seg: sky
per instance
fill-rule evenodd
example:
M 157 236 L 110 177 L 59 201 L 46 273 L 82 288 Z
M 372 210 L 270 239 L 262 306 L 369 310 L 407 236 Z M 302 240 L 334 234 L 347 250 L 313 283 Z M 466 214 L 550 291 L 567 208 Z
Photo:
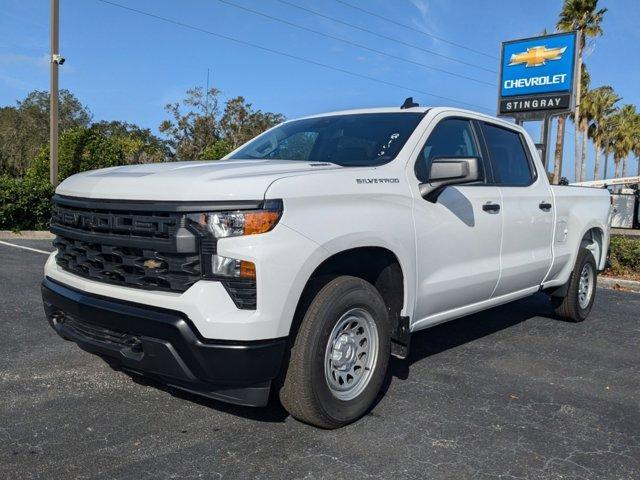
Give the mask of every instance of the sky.
M 290 118 L 339 109 L 399 105 L 409 95 L 422 105 L 452 105 L 495 114 L 500 42 L 540 34 L 544 28 L 553 32 L 561 0 L 343 0 L 164 0 L 112 0 L 125 6 L 195 27 L 187 28 L 95 0 L 60 0 L 60 52 L 67 60 L 60 70 L 60 87 L 69 89 L 92 111 L 95 120 L 125 120 L 156 131 L 160 122 L 167 117 L 164 105 L 182 99 L 187 88 L 206 85 L 208 68 L 210 85 L 222 90 L 222 100 L 242 94 L 257 109 L 282 113 Z M 45 0 L 0 0 L 0 105 L 12 105 L 33 89 L 48 90 L 49 2 Z M 604 36 L 589 42 L 585 59 L 592 77 L 592 87 L 608 84 L 614 87 L 625 103 L 640 105 L 640 1 L 634 0 L 600 0 L 601 6 L 609 8 L 603 23 Z M 563 174 L 573 180 L 573 132 L 567 135 Z M 593 175 L 593 147 L 589 146 L 588 177 Z M 344 3 L 376 12 L 381 18 L 371 16 Z M 326 18 L 331 17 L 378 34 L 367 32 Z M 539 134 L 536 124 L 527 125 L 535 139 Z M 405 28 L 391 22 L 406 24 L 415 30 Z M 635 162 L 630 163 L 630 172 L 635 172 Z M 286 24 L 263 15 L 285 20 Z M 296 6 L 324 15 L 316 15 Z

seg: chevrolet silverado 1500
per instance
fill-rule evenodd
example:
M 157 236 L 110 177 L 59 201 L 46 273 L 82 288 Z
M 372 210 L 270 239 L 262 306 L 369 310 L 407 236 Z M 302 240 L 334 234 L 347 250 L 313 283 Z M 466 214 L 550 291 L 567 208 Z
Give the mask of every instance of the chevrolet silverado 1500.
M 252 406 L 265 406 L 272 392 L 295 418 L 325 428 L 335 428 L 359 418 L 370 408 L 383 383 L 390 355 L 406 357 L 412 332 L 539 292 L 547 292 L 559 318 L 582 322 L 595 302 L 597 272 L 604 267 L 608 243 L 609 192 L 598 189 L 551 186 L 531 138 L 521 127 L 487 116 L 459 109 L 410 107 L 338 112 L 289 121 L 263 133 L 219 161 L 163 163 L 116 167 L 76 174 L 60 184 L 53 199 L 52 228 L 56 250 L 47 261 L 42 289 L 47 318 L 59 335 L 100 356 L 117 368 L 154 377 L 167 384 L 225 401 Z

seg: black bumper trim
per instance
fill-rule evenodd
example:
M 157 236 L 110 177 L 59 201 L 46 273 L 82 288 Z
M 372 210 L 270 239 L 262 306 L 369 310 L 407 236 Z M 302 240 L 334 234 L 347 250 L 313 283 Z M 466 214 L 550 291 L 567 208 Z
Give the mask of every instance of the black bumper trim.
M 118 367 L 156 378 L 166 383 L 189 391 L 232 403 L 254 406 L 267 405 L 271 381 L 280 373 L 286 344 L 285 339 L 246 342 L 209 340 L 202 338 L 186 316 L 180 312 L 112 299 L 80 291 L 61 284 L 47 277 L 41 284 L 45 312 L 50 323 L 60 336 L 73 341 L 84 350 L 99 355 Z

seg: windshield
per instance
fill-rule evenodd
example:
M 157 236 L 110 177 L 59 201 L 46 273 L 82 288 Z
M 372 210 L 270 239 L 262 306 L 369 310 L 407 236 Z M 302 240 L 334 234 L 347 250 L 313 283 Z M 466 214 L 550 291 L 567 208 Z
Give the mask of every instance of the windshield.
M 297 120 L 280 125 L 269 132 L 251 141 L 231 156 L 230 159 L 258 159 L 295 160 L 317 162 L 329 162 L 344 166 L 371 166 L 386 163 L 394 159 L 425 114 L 424 113 L 377 113 L 338 115 Z

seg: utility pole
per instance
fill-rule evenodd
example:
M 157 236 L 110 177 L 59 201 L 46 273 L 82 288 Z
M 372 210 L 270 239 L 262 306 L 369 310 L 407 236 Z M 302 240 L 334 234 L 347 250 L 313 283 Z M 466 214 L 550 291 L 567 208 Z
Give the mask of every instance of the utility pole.
M 51 0 L 51 48 L 50 71 L 50 182 L 54 187 L 58 185 L 58 98 L 59 94 L 58 79 L 58 69 L 60 64 L 64 63 L 64 59 L 59 55 L 59 0 Z

